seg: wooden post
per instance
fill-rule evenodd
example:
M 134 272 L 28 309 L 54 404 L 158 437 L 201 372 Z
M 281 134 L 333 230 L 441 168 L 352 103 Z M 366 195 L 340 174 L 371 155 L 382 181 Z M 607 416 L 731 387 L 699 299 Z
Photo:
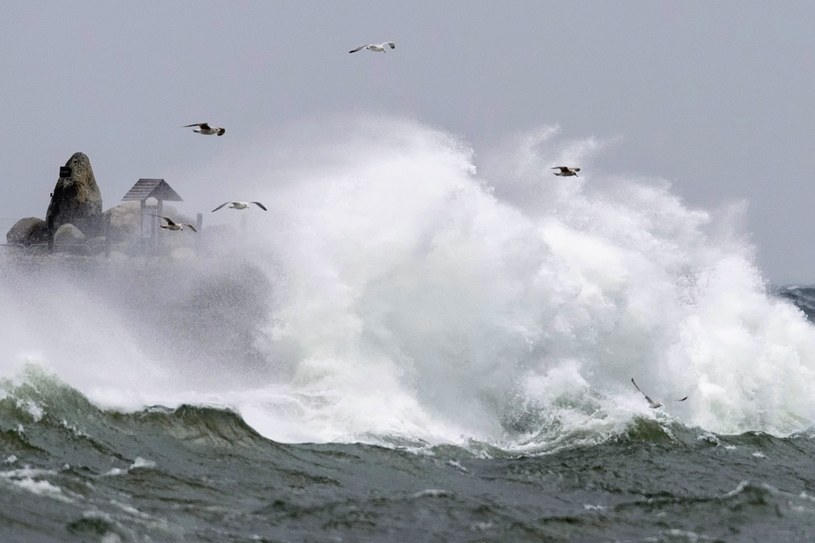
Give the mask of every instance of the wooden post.
M 144 224 L 146 208 L 144 198 L 140 202 L 140 221 L 139 223 L 140 227 L 138 241 L 140 254 L 143 254 L 145 242 L 144 241 L 145 239 Z
M 140 204 L 140 238 L 144 238 L 144 229 L 145 207 L 145 201 L 141 199 Z
M 161 198 L 157 198 L 157 210 L 154 225 L 156 232 L 154 250 L 157 255 L 159 253 L 162 239 L 162 229 L 160 228 L 161 220 L 163 220 L 159 217 L 163 216 L 163 201 Z

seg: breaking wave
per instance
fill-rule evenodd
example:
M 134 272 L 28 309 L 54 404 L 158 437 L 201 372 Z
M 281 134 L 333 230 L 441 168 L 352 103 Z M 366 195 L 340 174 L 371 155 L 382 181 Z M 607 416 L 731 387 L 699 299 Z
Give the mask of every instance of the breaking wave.
M 261 435 L 279 441 L 389 442 L 397 438 L 430 443 L 486 443 L 512 450 L 545 450 L 559 445 L 603 440 L 646 418 L 726 434 L 758 431 L 783 436 L 809 428 L 815 419 L 815 332 L 799 308 L 767 291 L 742 225 L 743 203 L 714 210 L 689 209 L 664 180 L 624 178 L 604 173 L 599 165 L 606 142 L 595 139 L 569 141 L 554 127 L 533 131 L 478 155 L 459 138 L 413 121 L 389 118 L 333 118 L 286 127 L 251 141 L 233 141 L 203 169 L 175 171 L 173 185 L 197 189 L 186 207 L 205 210 L 231 198 L 261 200 L 270 210 L 239 215 L 227 209 L 206 217 L 200 256 L 157 260 L 112 257 L 80 268 L 55 261 L 0 260 L 0 377 L 25 381 L 27 363 L 44 368 L 100 406 L 132 412 L 153 404 L 175 409 L 183 404 L 229 407 Z M 583 165 L 579 178 L 555 178 L 548 167 L 562 163 Z M 631 376 L 666 408 L 651 411 L 630 383 Z

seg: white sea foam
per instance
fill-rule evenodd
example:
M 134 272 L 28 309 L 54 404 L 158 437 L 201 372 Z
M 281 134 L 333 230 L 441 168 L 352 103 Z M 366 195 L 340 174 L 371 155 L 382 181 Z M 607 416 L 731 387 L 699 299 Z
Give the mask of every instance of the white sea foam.
M 129 469 L 137 469 L 141 468 L 146 469 L 151 469 L 156 467 L 156 463 L 154 461 L 142 458 L 143 457 L 136 457 L 133 463 Z
M 136 457 L 134 461 L 131 465 L 126 468 L 112 468 L 107 472 L 103 475 L 110 476 L 116 476 L 125 474 L 129 473 L 132 469 L 151 469 L 156 467 L 156 463 L 153 461 L 145 459 L 141 457 Z
M 52 498 L 70 504 L 73 500 L 63 492 L 61 488 L 43 478 L 47 475 L 52 475 L 57 473 L 51 470 L 46 470 L 27 467 L 5 471 L 0 471 L 0 482 L 4 481 L 15 487 L 35 494 Z
M 243 216 L 250 227 L 243 243 L 212 247 L 203 262 L 185 261 L 182 273 L 154 284 L 170 301 L 143 308 L 119 295 L 114 302 L 93 287 L 66 288 L 61 277 L 42 276 L 35 285 L 19 277 L 1 284 L 0 376 L 12 377 L 26 361 L 43 365 L 101 405 L 130 408 L 153 404 L 205 403 L 235 407 L 260 433 L 281 441 L 357 441 L 392 435 L 431 442 L 469 443 L 469 439 L 523 449 L 580 439 L 597 441 L 622 430 L 636 417 L 669 418 L 719 434 L 755 430 L 785 435 L 811 427 L 815 418 L 815 330 L 794 307 L 767 294 L 743 225 L 744 203 L 705 210 L 688 208 L 664 180 L 619 178 L 602 172 L 602 153 L 609 141 L 563 139 L 556 128 L 538 129 L 476 156 L 460 139 L 409 120 L 344 118 L 290 126 L 251 142 L 229 142 L 205 169 L 169 172 L 179 192 L 194 186 L 184 204 L 194 211 L 237 196 L 263 201 L 270 211 L 213 218 L 237 233 Z M 214 276 L 219 270 L 250 290 L 233 313 Z M 580 178 L 556 178 L 547 167 L 562 161 L 583 166 Z M 261 271 L 270 288 L 261 290 L 253 278 L 233 274 L 236 261 Z M 631 386 L 630 377 L 667 407 L 656 413 Z M 269 366 L 261 376 L 243 356 L 251 350 Z M 252 372 L 249 385 L 234 377 Z M 687 402 L 670 402 L 688 394 Z
M 17 404 L 18 408 L 26 412 L 32 418 L 35 423 L 40 421 L 44 415 L 44 411 L 41 406 L 37 405 L 35 402 L 28 400 L 23 401 L 18 399 Z
M 39 480 L 27 478 L 11 480 L 15 486 L 35 494 L 49 497 L 68 503 L 73 501 L 68 496 L 64 495 L 61 488 L 45 480 Z

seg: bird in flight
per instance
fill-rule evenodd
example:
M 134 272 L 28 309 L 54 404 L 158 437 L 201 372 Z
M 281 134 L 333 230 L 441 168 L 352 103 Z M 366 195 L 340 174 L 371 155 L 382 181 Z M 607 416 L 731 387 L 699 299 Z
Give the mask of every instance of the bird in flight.
M 179 231 L 184 230 L 184 226 L 190 228 L 193 232 L 197 232 L 196 228 L 190 224 L 183 224 L 174 222 L 173 220 L 167 217 L 156 215 L 152 216 L 158 217 L 168 222 L 165 226 L 164 224 L 160 225 L 161 228 L 175 231 Z
M 560 170 L 552 173 L 557 176 L 578 176 L 577 172 L 579 172 L 581 168 L 578 167 L 559 166 L 553 167 L 550 169 Z
M 354 53 L 364 49 L 375 52 L 386 52 L 388 46 L 391 49 L 395 49 L 395 42 L 385 42 L 380 44 L 369 44 L 363 45 L 349 51 L 349 53 Z
M 664 404 L 657 402 L 652 399 L 640 389 L 633 378 L 631 378 L 631 382 L 635 387 L 645 398 L 648 403 L 650 408 L 655 409 L 660 407 Z M 684 395 L 684 397 L 676 400 L 675 401 L 679 402 L 684 401 L 689 397 Z
M 192 131 L 205 135 L 213 135 L 222 136 L 225 132 L 225 128 L 215 127 L 211 127 L 208 123 L 204 122 L 205 123 L 196 123 L 188 125 L 184 125 L 183 127 L 196 127 Z
M 265 211 L 268 209 L 261 203 L 256 201 L 249 202 L 239 201 L 234 201 L 230 202 L 225 202 L 211 211 L 214 212 L 226 206 L 232 209 L 243 210 L 248 208 L 250 204 L 254 204 Z

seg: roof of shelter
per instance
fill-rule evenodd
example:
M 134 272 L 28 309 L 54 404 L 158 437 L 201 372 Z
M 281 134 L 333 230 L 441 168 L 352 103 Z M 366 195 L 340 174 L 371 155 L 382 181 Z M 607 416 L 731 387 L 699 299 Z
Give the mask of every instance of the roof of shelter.
M 177 201 L 183 201 L 181 197 L 169 186 L 164 179 L 150 179 L 141 178 L 137 182 L 125 195 L 121 201 L 142 201 L 148 198 L 153 197 L 160 200 Z

